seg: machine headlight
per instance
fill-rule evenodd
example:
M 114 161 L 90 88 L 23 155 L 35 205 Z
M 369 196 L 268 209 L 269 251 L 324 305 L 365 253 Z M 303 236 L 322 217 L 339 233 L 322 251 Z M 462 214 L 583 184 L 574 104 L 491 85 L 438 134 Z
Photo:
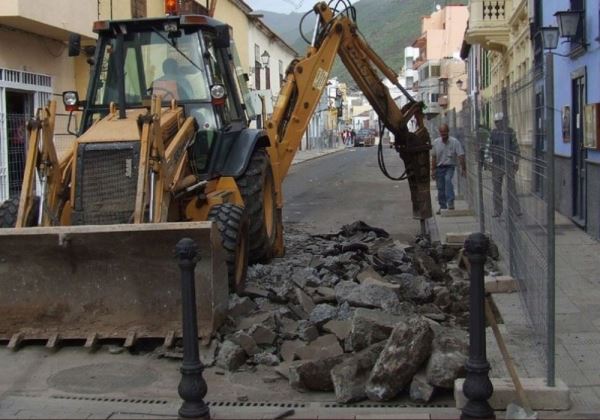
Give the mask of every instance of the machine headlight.
M 225 104 L 226 92 L 225 88 L 223 85 L 217 84 L 218 85 L 213 85 L 210 90 L 211 94 L 212 100 L 213 105 L 223 105 Z
M 65 107 L 66 110 L 70 112 L 72 111 L 76 111 L 78 108 L 79 100 L 78 93 L 75 91 L 67 91 L 63 93 L 63 103 Z

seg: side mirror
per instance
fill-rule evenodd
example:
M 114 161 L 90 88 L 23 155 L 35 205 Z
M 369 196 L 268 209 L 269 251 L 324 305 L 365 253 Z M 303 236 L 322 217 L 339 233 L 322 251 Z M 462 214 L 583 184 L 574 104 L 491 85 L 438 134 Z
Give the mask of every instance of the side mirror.
M 220 25 L 215 27 L 215 48 L 230 48 L 230 27 L 227 25 Z
M 76 57 L 80 55 L 81 51 L 81 35 L 75 33 L 71 33 L 69 36 L 68 51 L 68 56 L 71 57 Z

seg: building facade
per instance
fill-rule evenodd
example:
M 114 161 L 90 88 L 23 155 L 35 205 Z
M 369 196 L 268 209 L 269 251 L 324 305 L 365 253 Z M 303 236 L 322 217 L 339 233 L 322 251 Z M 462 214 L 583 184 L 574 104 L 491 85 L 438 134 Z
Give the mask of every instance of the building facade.
M 583 11 L 584 18 L 580 24 L 577 37 L 569 42 L 562 38 L 557 49 L 552 57 L 554 72 L 554 91 L 552 108 L 554 112 L 555 192 L 557 209 L 596 239 L 600 239 L 600 157 L 600 145 L 598 141 L 598 117 L 594 113 L 594 107 L 600 104 L 600 26 L 600 3 L 596 0 L 557 0 L 553 1 L 536 1 L 536 7 L 543 17 L 543 26 L 558 26 L 554 14 L 559 11 L 576 10 Z
M 459 78 L 466 78 L 466 73 L 462 62 L 459 57 L 464 34 L 468 19 L 468 10 L 466 6 L 450 5 L 439 9 L 429 16 L 423 17 L 422 22 L 422 35 L 414 42 L 412 47 L 419 49 L 419 56 L 414 60 L 413 65 L 414 70 L 418 71 L 417 98 L 425 104 L 425 114 L 431 118 L 445 113 L 450 109 L 460 107 L 466 96 L 463 91 L 454 88 L 455 81 Z
M 535 77 L 532 41 L 530 34 L 530 23 L 533 15 L 531 11 L 532 3 L 527 0 L 470 0 L 469 5 L 469 24 L 465 36 L 465 41 L 472 45 L 478 45 L 484 50 L 479 55 L 480 60 L 474 70 L 484 71 L 479 77 L 480 81 L 485 82 L 485 87 L 480 92 L 482 120 L 491 126 L 492 115 L 499 112 L 508 113 L 509 123 L 516 132 L 523 153 L 531 153 L 535 138 L 532 109 L 524 110 L 522 106 L 530 103 L 529 99 L 533 93 L 526 89 L 518 89 L 518 85 L 530 85 Z M 500 98 L 503 93 L 512 89 L 514 93 L 503 107 Z
M 26 123 L 34 114 L 38 108 L 45 106 L 48 100 L 54 98 L 63 91 L 75 89 L 78 80 L 87 79 L 85 59 L 75 60 L 68 57 L 67 41 L 71 32 L 79 33 L 86 39 L 92 40 L 95 36 L 92 31 L 92 23 L 97 17 L 97 0 L 79 0 L 75 2 L 67 0 L 59 0 L 52 2 L 52 7 L 40 7 L 39 2 L 32 0 L 1 0 L 0 5 L 0 202 L 18 195 L 21 187 L 27 141 Z M 70 136 L 66 135 L 66 118 L 62 114 L 57 121 L 57 145 L 59 149 L 68 145 Z M 60 106 L 58 112 L 64 113 Z

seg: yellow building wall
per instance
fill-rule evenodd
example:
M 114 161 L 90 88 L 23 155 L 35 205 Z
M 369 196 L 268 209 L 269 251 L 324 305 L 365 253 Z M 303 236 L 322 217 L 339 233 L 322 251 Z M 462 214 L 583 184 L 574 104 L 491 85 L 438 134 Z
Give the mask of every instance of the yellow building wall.
M 246 64 L 250 62 L 248 47 L 249 42 L 248 35 L 250 30 L 248 17 L 244 12 L 230 1 L 224 0 L 218 0 L 214 18 L 228 24 L 233 28 L 233 37 L 240 59 L 241 63 Z
M 98 5 L 100 14 L 100 20 L 106 20 L 110 19 L 114 20 L 123 19 L 130 19 L 132 15 L 131 14 L 131 2 L 128 0 L 100 0 Z
M 60 92 L 74 89 L 74 68 L 72 59 L 68 57 L 66 45 L 50 39 L 45 39 L 39 36 L 20 31 L 16 31 L 0 28 L 0 45 L 10 45 L 12 48 L 3 48 L 0 57 L 0 67 L 4 68 L 48 75 L 52 76 L 54 92 Z

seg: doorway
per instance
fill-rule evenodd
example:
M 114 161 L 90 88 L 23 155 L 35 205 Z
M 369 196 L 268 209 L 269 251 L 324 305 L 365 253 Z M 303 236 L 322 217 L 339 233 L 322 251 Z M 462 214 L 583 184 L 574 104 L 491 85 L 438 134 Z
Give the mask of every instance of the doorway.
M 586 228 L 587 193 L 586 188 L 587 184 L 586 179 L 586 167 L 587 151 L 584 147 L 583 128 L 583 112 L 586 101 L 586 88 L 585 71 L 583 74 L 579 74 L 572 79 L 572 119 L 572 156 L 573 190 L 573 221 L 582 228 Z
M 9 197 L 16 197 L 20 194 L 23 178 L 25 164 L 27 145 L 27 121 L 33 116 L 34 102 L 34 92 L 10 90 L 6 89 L 6 113 L 7 145 L 8 169 L 9 191 Z

